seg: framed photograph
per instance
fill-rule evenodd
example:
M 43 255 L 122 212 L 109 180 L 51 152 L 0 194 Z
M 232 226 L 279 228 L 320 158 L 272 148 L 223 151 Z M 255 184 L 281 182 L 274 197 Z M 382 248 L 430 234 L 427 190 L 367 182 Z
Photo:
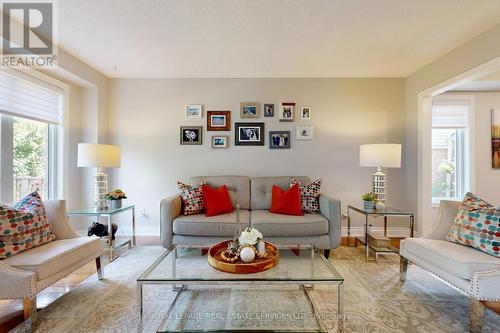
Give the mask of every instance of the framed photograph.
M 500 169 L 500 110 L 492 109 L 491 112 L 491 132 L 492 162 L 492 169 Z
M 264 104 L 264 117 L 274 117 L 274 104 Z
M 240 104 L 240 117 L 243 118 L 259 118 L 260 116 L 260 112 L 259 103 L 251 102 L 243 102 L 241 103 Z
M 199 105 L 191 104 L 186 106 L 186 118 L 191 118 L 195 119 L 202 118 L 202 105 Z
M 311 107 L 307 106 L 302 106 L 301 109 L 300 115 L 302 120 L 310 120 L 311 118 Z
M 208 111 L 207 114 L 207 130 L 210 131 L 227 131 L 231 130 L 231 126 L 230 111 Z
M 235 123 L 235 146 L 264 146 L 264 123 Z
M 223 148 L 228 148 L 228 136 L 212 136 L 212 141 L 211 139 L 212 145 L 211 143 L 212 148 L 218 148 L 216 149 Z
M 181 126 L 180 129 L 180 144 L 183 145 L 202 145 L 202 126 Z
M 295 115 L 294 117 L 295 111 L 296 103 L 292 102 L 282 102 L 280 105 L 279 116 L 278 118 L 280 122 L 293 122 L 295 117 Z
M 297 126 L 296 129 L 296 139 L 299 140 L 312 140 L 314 137 L 314 133 L 313 126 L 308 125 L 306 126 Z
M 272 149 L 290 149 L 291 134 L 290 131 L 270 131 L 269 134 L 269 148 Z

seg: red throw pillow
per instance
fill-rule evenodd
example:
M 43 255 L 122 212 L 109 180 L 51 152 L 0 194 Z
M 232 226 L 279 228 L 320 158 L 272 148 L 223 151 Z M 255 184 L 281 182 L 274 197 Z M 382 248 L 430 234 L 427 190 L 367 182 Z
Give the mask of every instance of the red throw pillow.
M 213 188 L 208 185 L 203 185 L 201 188 L 203 196 L 205 207 L 205 214 L 207 217 L 219 215 L 232 212 L 234 211 L 233 205 L 232 205 L 226 185 L 224 185 L 216 189 Z
M 271 207 L 269 211 L 272 213 L 301 216 L 303 215 L 300 197 L 299 185 L 297 184 L 291 186 L 288 190 L 284 190 L 277 186 L 273 184 L 272 193 L 272 203 Z

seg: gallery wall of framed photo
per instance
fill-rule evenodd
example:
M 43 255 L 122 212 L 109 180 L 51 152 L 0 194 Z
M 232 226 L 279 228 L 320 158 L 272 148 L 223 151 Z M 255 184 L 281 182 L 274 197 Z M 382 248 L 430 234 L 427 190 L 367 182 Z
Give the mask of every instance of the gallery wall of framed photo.
M 314 127 L 310 122 L 312 118 L 312 107 L 307 105 L 299 105 L 294 101 L 284 101 L 276 103 L 264 102 L 245 102 L 240 103 L 239 109 L 233 119 L 239 119 L 232 122 L 232 110 L 222 110 L 208 109 L 204 104 L 187 104 L 184 111 L 186 120 L 197 121 L 200 125 L 180 125 L 180 145 L 203 145 L 203 136 L 208 136 L 207 139 L 213 149 L 229 148 L 231 139 L 234 146 L 266 146 L 270 149 L 292 149 L 292 140 L 314 140 Z M 228 132 L 223 134 L 218 132 Z M 206 127 L 202 126 L 203 122 Z

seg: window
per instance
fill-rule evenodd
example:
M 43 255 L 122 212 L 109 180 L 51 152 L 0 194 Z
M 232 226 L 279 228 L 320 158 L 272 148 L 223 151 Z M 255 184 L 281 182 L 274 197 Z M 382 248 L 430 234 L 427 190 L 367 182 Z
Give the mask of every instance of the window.
M 18 77 L 0 71 L 0 164 L 2 171 L 0 175 L 0 198 L 2 202 L 10 202 L 19 200 L 27 194 L 37 190 L 44 199 L 49 199 L 58 196 L 58 172 L 59 166 L 57 155 L 59 143 L 58 139 L 60 113 L 62 102 L 62 94 L 58 89 L 36 79 L 30 80 L 24 77 Z
M 432 199 L 433 203 L 438 203 L 442 199 L 462 199 L 470 187 L 469 176 L 470 165 L 469 164 L 469 133 L 470 101 L 456 100 L 444 99 L 446 100 L 434 100 L 432 110 Z

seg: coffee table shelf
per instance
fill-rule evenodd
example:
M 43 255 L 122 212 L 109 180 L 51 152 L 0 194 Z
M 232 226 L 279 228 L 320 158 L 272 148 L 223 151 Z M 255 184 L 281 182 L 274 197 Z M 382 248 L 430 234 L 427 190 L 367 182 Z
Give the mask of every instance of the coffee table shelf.
M 174 300 L 163 315 L 164 319 L 157 331 L 162 333 L 171 332 L 247 332 L 327 332 L 325 325 L 310 294 L 315 285 L 337 285 L 338 301 L 338 307 L 335 317 L 338 321 L 338 327 L 342 329 L 343 311 L 343 278 L 326 258 L 317 250 L 309 246 L 300 248 L 284 246 L 278 246 L 280 253 L 280 261 L 278 265 L 268 270 L 252 274 L 232 274 L 219 271 L 209 265 L 206 255 L 201 255 L 199 251 L 187 251 L 181 255 L 178 247 L 174 246 L 163 253 L 137 280 L 138 285 L 139 315 L 139 328 L 142 330 L 143 302 L 147 302 L 143 294 L 143 285 L 171 285 L 177 293 Z M 227 321 L 222 319 L 212 322 L 211 326 L 198 330 L 195 322 L 183 321 L 181 326 L 172 321 L 173 315 L 178 309 L 179 299 L 184 299 L 187 292 L 196 294 L 195 290 L 228 288 L 235 292 L 243 288 L 253 288 L 250 286 L 259 286 L 255 291 L 276 286 L 299 287 L 311 314 L 310 318 L 314 318 L 313 323 L 308 327 L 276 327 L 264 330 L 260 327 L 247 327 L 248 323 L 240 327 L 230 326 Z M 214 306 L 225 299 L 214 301 Z M 229 323 L 237 326 L 238 322 Z M 296 309 L 302 311 L 305 309 Z

